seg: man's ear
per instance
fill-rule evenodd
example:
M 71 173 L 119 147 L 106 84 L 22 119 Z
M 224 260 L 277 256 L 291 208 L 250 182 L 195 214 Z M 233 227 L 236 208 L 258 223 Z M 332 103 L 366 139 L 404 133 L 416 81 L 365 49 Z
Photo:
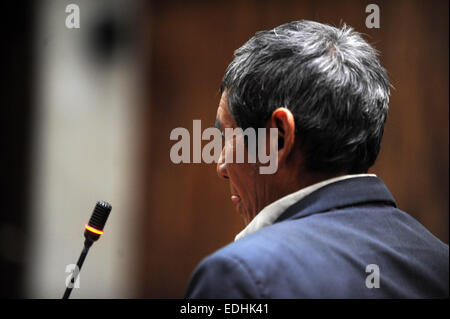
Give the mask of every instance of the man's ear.
M 278 165 L 284 163 L 293 150 L 295 141 L 295 122 L 294 117 L 291 111 L 284 107 L 280 107 L 275 110 L 272 114 L 271 118 L 270 127 L 278 129 Z

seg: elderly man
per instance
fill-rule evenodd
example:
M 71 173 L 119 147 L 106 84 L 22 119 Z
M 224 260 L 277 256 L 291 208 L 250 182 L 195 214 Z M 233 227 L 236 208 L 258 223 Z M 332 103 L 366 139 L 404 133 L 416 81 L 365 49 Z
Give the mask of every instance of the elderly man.
M 262 164 L 224 162 L 228 155 L 233 155 L 239 143 L 246 143 L 241 139 L 224 145 L 217 167 L 218 175 L 229 182 L 232 201 L 246 223 L 246 228 L 236 236 L 235 241 L 204 259 L 192 274 L 186 293 L 187 298 L 370 298 L 449 297 L 448 278 L 449 248 L 409 215 L 397 208 L 394 199 L 381 179 L 368 172 L 379 152 L 389 101 L 389 80 L 372 47 L 357 33 L 348 27 L 337 28 L 311 21 L 299 21 L 285 24 L 272 30 L 259 32 L 237 51 L 225 74 L 221 89 L 222 94 L 217 113 L 217 123 L 220 128 L 276 128 L 278 133 L 277 166 L 275 174 L 260 174 L 258 167 Z

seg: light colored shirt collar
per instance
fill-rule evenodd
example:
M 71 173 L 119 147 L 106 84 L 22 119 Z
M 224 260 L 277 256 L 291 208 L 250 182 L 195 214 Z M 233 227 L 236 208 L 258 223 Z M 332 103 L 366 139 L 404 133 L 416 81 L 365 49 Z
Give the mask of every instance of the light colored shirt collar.
M 322 181 L 285 196 L 273 202 L 261 210 L 255 217 L 240 233 L 236 235 L 235 240 L 236 241 L 262 228 L 273 224 L 281 215 L 284 212 L 291 206 L 302 199 L 320 188 L 321 188 L 332 183 L 347 179 L 368 176 L 376 177 L 376 174 L 353 174 L 351 175 L 346 175 L 333 178 Z

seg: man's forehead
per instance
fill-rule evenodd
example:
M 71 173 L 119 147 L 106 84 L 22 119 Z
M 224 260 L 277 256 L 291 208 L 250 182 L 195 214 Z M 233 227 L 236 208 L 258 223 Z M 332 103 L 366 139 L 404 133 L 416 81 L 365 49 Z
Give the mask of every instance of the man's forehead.
M 227 93 L 225 90 L 221 95 L 220 101 L 219 102 L 219 106 L 226 107 L 227 105 Z
M 216 120 L 216 125 L 220 125 L 222 127 L 225 125 L 232 125 L 232 119 L 230 114 L 228 110 L 226 92 L 223 92 L 221 97 L 217 111 Z
M 227 96 L 226 98 L 225 93 L 226 92 L 222 93 L 219 103 L 217 111 L 217 116 L 215 117 L 219 118 L 223 117 L 225 115 L 224 113 L 227 109 Z

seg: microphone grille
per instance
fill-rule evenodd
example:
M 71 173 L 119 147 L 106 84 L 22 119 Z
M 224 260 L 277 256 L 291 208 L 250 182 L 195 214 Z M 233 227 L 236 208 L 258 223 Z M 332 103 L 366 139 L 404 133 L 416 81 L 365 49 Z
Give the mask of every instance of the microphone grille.
M 104 201 L 98 201 L 95 207 L 92 215 L 89 221 L 88 225 L 98 230 L 103 230 L 104 227 L 111 211 L 112 207 L 110 204 Z

